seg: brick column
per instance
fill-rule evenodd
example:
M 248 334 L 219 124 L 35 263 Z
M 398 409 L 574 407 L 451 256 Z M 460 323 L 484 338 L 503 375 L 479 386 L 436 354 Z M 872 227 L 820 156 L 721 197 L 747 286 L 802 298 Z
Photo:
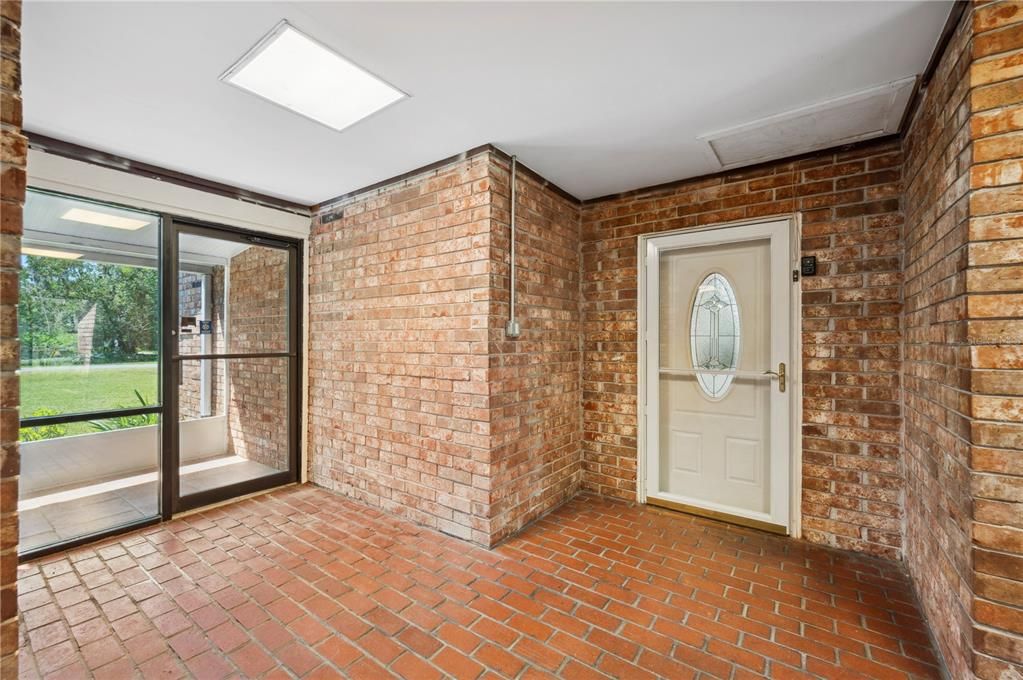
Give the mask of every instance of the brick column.
M 1023 2 L 998 2 L 976 6 L 972 18 L 973 41 L 970 68 L 970 134 L 972 153 L 965 287 L 968 355 L 970 394 L 970 487 L 972 491 L 972 620 L 973 670 L 980 679 L 1018 677 L 1023 673 L 1023 183 Z
M 0 138 L 0 249 L 0 674 L 4 679 L 17 677 L 18 618 L 16 577 L 17 573 L 18 520 L 16 509 L 19 471 L 18 426 L 19 385 L 16 371 L 19 364 L 19 347 L 17 325 L 18 270 L 20 263 L 20 235 L 22 231 L 22 207 L 25 199 L 27 143 L 21 132 L 22 108 L 20 93 L 20 34 L 21 0 L 5 0 L 0 6 Z

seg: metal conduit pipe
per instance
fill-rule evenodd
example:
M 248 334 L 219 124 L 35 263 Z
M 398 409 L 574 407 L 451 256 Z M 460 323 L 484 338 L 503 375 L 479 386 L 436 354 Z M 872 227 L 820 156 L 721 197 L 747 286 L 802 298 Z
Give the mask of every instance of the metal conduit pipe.
M 521 332 L 520 324 L 516 318 L 516 202 L 517 198 L 516 183 L 516 174 L 517 158 L 513 155 L 511 159 L 511 170 L 510 189 L 511 197 L 510 220 L 510 304 L 509 319 L 505 327 L 506 336 L 510 338 L 518 338 Z

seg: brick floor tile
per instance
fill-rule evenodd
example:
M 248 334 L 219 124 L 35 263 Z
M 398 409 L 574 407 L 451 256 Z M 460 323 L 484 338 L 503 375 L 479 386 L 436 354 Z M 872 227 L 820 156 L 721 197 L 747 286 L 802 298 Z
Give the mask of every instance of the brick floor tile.
M 361 637 L 358 641 L 359 646 L 361 647 L 376 660 L 385 665 L 389 664 L 403 652 L 402 648 L 391 639 L 388 635 L 376 630 L 372 630 L 365 635 Z
M 292 672 L 299 676 L 307 675 L 321 663 L 321 659 L 315 654 L 308 649 L 304 644 L 293 642 L 275 651 L 274 655 L 276 659 Z
M 35 629 L 28 633 L 29 640 L 34 650 L 41 650 L 52 645 L 68 640 L 71 636 L 67 624 L 63 621 L 58 620 Z
M 617 635 L 612 634 L 599 629 L 594 629 L 587 637 L 587 641 L 609 652 L 617 655 L 627 660 L 631 660 L 636 657 L 640 650 L 639 645 Z
M 445 643 L 454 647 L 464 653 L 469 654 L 481 644 L 482 640 L 479 636 L 461 627 L 446 622 L 437 632 L 437 638 Z
M 393 662 L 390 668 L 401 677 L 410 680 L 434 680 L 443 677 L 443 673 L 435 667 L 431 665 L 415 654 L 406 652 Z
M 171 653 L 163 653 L 139 665 L 139 669 L 144 678 L 158 678 L 170 680 L 186 677 L 187 673 L 183 667 Z
M 84 585 L 78 585 L 59 591 L 55 591 L 54 601 L 62 608 L 66 608 L 83 601 L 93 599 L 88 588 Z
M 711 654 L 758 672 L 763 672 L 766 666 L 766 662 L 764 658 L 758 655 L 735 646 L 728 642 L 712 638 L 707 647 L 707 651 Z
M 641 668 L 614 655 L 607 654 L 602 656 L 596 667 L 610 676 L 618 678 L 629 678 L 629 680 L 655 680 L 658 676 L 654 672 Z
M 371 627 L 369 624 L 347 611 L 342 611 L 330 618 L 328 623 L 332 628 L 346 637 L 353 640 L 358 638 L 365 634 Z
M 336 637 L 331 637 L 319 644 L 315 649 L 318 654 L 330 662 L 339 669 L 343 669 L 357 659 L 363 656 L 362 652 L 353 645 Z
M 40 651 L 39 653 L 34 655 L 34 661 L 40 672 L 44 675 L 48 674 L 72 663 L 79 661 L 80 658 L 77 646 L 71 640 L 65 640 Z
M 407 625 L 403 619 L 383 607 L 378 607 L 364 614 L 363 618 L 375 628 L 391 636 L 395 635 Z
M 208 651 L 201 654 L 190 659 L 185 662 L 191 676 L 198 680 L 218 680 L 229 676 L 233 671 L 232 665 L 220 655 Z
M 80 651 L 88 667 L 94 670 L 124 656 L 124 652 L 117 641 L 115 637 L 110 636 L 81 647 Z
M 447 673 L 458 680 L 467 680 L 477 678 L 484 672 L 484 667 L 471 659 L 467 655 L 449 647 L 446 647 L 434 657 L 433 662 Z
M 251 643 L 230 653 L 230 658 L 245 677 L 257 677 L 276 666 L 276 661 L 259 646 L 255 643 Z
M 169 646 L 165 637 L 155 630 L 150 630 L 126 641 L 125 646 L 133 660 L 138 664 L 153 658 L 167 650 Z
M 162 591 L 158 594 L 142 601 L 139 606 L 140 610 L 153 620 L 160 615 L 174 610 L 176 606 L 173 598 Z
M 62 608 L 62 613 L 65 620 L 72 626 L 79 624 L 99 616 L 101 612 L 96 605 L 90 601 L 78 603 L 69 607 Z
M 273 650 L 281 647 L 291 641 L 291 636 L 285 627 L 275 621 L 270 620 L 263 623 L 251 630 L 251 635 L 269 650 Z
M 139 609 L 127 594 L 125 596 L 109 601 L 101 605 L 101 609 L 105 617 L 110 621 L 114 621 L 125 616 L 135 613 Z
M 522 638 L 512 647 L 512 651 L 536 665 L 547 669 L 553 671 L 560 667 L 565 659 L 565 655 L 558 650 L 550 646 L 541 643 L 531 638 Z
M 303 614 L 297 619 L 289 623 L 288 628 L 293 634 L 307 644 L 312 646 L 332 633 L 328 628 L 309 615 Z
M 241 501 L 19 567 L 20 643 L 25 676 L 116 677 L 272 678 L 496 678 L 728 678 L 938 678 L 937 664 L 908 582 L 899 565 L 677 514 L 586 495 L 575 498 L 491 552 L 442 536 L 316 488 L 302 485 Z
M 122 656 L 109 663 L 94 670 L 94 673 L 97 678 L 105 678 L 125 680 L 141 676 L 130 659 Z
M 486 667 L 495 671 L 508 677 L 515 677 L 522 669 L 525 665 L 525 662 L 509 653 L 503 649 L 491 644 L 484 644 L 474 655 L 475 659 Z
M 223 652 L 229 652 L 248 642 L 250 638 L 247 632 L 233 622 L 229 621 L 225 622 L 209 630 L 207 633 L 208 638 Z
M 209 630 L 229 620 L 230 616 L 222 607 L 214 603 L 210 603 L 195 610 L 190 613 L 190 617 L 194 623 L 204 630 Z
M 520 636 L 517 632 L 510 628 L 494 621 L 482 617 L 472 628 L 472 631 L 484 639 L 506 647 L 511 645 Z
M 599 672 L 591 667 L 574 660 L 570 660 L 562 670 L 561 677 L 565 680 L 606 680 L 607 676 L 603 673 Z
M 191 628 L 175 635 L 169 639 L 170 646 L 181 660 L 187 660 L 203 652 L 208 648 L 206 636 L 200 631 L 194 628 Z
M 89 676 L 91 672 L 81 660 L 77 660 L 73 663 L 65 666 L 51 673 L 45 674 L 45 680 L 77 680 Z
M 153 619 L 153 623 L 157 630 L 167 638 L 190 627 L 191 624 L 184 614 L 176 610 L 172 610 Z
M 353 680 L 383 680 L 387 678 L 394 678 L 401 677 L 388 671 L 377 663 L 370 659 L 366 658 L 362 658 L 346 670 L 346 675 Z

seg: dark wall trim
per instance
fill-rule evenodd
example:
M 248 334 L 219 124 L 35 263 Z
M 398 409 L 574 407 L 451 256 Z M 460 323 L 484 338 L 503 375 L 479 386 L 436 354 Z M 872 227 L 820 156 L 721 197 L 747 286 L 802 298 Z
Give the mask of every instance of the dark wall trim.
M 900 135 L 905 134 L 918 107 L 921 100 L 923 88 L 921 84 L 922 80 L 921 76 L 917 76 L 907 104 L 899 123 L 898 129 Z
M 303 215 L 322 213 L 337 203 L 483 153 L 490 153 L 509 163 L 512 155 L 492 144 L 484 144 L 468 150 L 310 206 L 305 206 L 265 196 L 276 204 L 270 204 L 253 198 L 265 195 L 254 193 L 148 165 L 43 136 L 28 133 L 31 147 L 54 154 L 134 174 L 171 182 L 184 186 Z M 692 181 L 730 176 L 781 163 L 809 158 L 828 153 L 842 152 L 899 139 L 902 132 L 854 143 L 782 158 L 720 172 L 695 176 L 588 199 L 580 199 L 547 179 L 521 162 L 518 169 L 543 187 L 547 188 L 577 206 L 584 207 L 602 202 L 673 189 Z M 908 122 L 918 98 L 914 93 L 903 119 L 903 127 Z M 172 173 L 177 179 L 158 173 Z
M 518 168 L 533 180 L 579 207 L 586 207 L 602 202 L 670 190 L 694 181 L 733 176 L 750 172 L 777 164 L 816 157 L 823 154 L 845 152 L 901 139 L 901 132 L 853 143 L 773 160 L 714 173 L 695 176 L 588 199 L 580 199 L 545 178 L 519 161 Z M 328 211 L 334 204 L 380 188 L 388 186 L 452 163 L 458 162 L 486 152 L 492 153 L 506 163 L 510 162 L 510 154 L 491 144 L 485 144 L 396 176 L 341 195 L 311 207 L 314 215 Z
M 36 427 L 84 422 L 132 416 L 152 414 L 163 414 L 163 405 L 157 405 L 124 409 L 116 409 L 47 416 L 33 416 L 21 419 L 19 424 L 20 428 Z
M 510 163 L 511 155 L 492 144 L 487 143 L 392 177 L 332 198 L 310 207 L 313 214 L 319 213 L 339 202 L 394 184 L 447 165 L 468 159 L 480 154 L 488 152 Z M 542 186 L 550 189 L 562 197 L 577 205 L 581 205 L 582 201 L 570 193 L 548 180 L 538 173 L 524 165 L 519 160 L 518 169 Z
M 25 133 L 29 141 L 29 147 L 55 155 L 174 184 L 238 200 L 305 216 L 309 214 L 309 207 L 298 203 L 168 169 L 69 142 L 60 140 L 26 130 Z
M 934 75 L 964 14 L 969 6 L 969 0 L 955 0 L 946 19 L 924 71 L 918 78 L 909 102 L 900 122 L 900 134 L 905 134 L 921 102 L 923 93 Z
M 933 77 L 943 55 L 957 28 L 962 16 L 969 6 L 969 0 L 955 0 L 933 50 L 926 67 L 920 78 L 920 87 L 925 88 Z
M 588 207 L 605 201 L 642 196 L 653 193 L 669 191 L 693 182 L 718 178 L 734 177 L 754 173 L 760 169 L 776 165 L 820 156 L 825 154 L 840 153 L 899 140 L 902 134 L 896 133 L 853 143 L 805 153 L 709 174 L 705 174 L 617 193 L 584 200 L 581 203 L 583 207 Z

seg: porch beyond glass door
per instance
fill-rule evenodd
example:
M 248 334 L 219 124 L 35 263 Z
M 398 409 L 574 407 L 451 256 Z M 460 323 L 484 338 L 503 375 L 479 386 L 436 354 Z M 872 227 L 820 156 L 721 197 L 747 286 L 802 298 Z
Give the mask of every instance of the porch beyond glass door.
M 164 410 L 161 398 L 160 314 L 160 215 L 50 192 L 28 190 L 24 209 L 25 227 L 20 260 L 18 323 L 21 369 L 21 460 L 18 508 L 20 519 L 20 555 L 39 555 L 158 519 L 160 513 L 159 500 L 160 431 Z
M 173 330 L 176 350 L 173 354 L 175 422 L 173 504 L 176 512 L 293 481 L 296 477 L 293 384 L 297 358 L 291 346 L 295 329 L 297 252 L 293 245 L 204 226 L 176 223 L 175 316 Z

